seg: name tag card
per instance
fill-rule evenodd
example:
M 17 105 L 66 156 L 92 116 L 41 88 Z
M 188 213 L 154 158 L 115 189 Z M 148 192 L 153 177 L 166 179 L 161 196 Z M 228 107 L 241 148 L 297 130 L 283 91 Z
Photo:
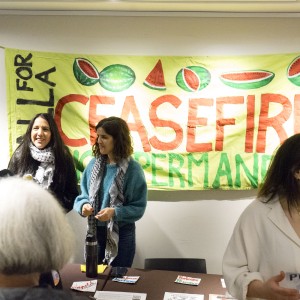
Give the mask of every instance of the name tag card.
M 280 286 L 287 288 L 289 288 L 296 289 L 300 291 L 300 273 L 296 273 L 286 272 L 285 275 L 285 279 L 280 282 Z
M 114 281 L 124 283 L 129 283 L 133 284 L 137 282 L 140 277 L 141 276 L 123 276 L 122 278 L 118 278 L 118 277 L 112 279 L 112 281 Z
M 195 278 L 179 275 L 178 274 L 177 280 L 176 278 L 175 283 L 185 284 L 190 285 L 197 285 L 195 286 L 199 285 L 199 284 L 201 280 L 201 278 Z

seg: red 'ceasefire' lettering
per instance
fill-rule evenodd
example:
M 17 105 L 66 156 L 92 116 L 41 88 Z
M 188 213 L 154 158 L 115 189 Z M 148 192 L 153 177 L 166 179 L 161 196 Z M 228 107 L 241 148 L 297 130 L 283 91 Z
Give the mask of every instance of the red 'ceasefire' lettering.
M 88 102 L 89 98 L 85 96 L 76 94 L 72 94 L 64 97 L 60 99 L 56 106 L 55 110 L 55 114 L 54 118 L 61 136 L 64 142 L 67 146 L 76 147 L 78 147 L 83 146 L 87 144 L 87 140 L 85 138 L 73 139 L 69 138 L 64 132 L 62 128 L 61 119 L 62 121 L 62 112 L 65 107 L 68 103 L 74 102 L 78 102 L 83 104 L 84 106 Z M 73 123 L 76 124 L 76 121 Z
M 135 102 L 133 96 L 126 96 L 122 111 L 121 116 L 127 123 L 131 131 L 135 131 L 139 134 L 142 144 L 144 152 L 149 152 L 151 151 L 151 147 L 149 143 L 147 135 L 147 131 L 145 127 L 142 122 L 140 114 Z M 134 123 L 129 122 L 129 117 L 131 113 L 135 121 Z
M 153 100 L 149 109 L 149 120 L 142 120 L 137 103 L 132 95 L 125 97 L 120 116 L 128 123 L 130 130 L 138 133 L 144 152 L 149 152 L 153 149 L 161 151 L 167 151 L 174 150 L 182 146 L 184 134 L 184 128 L 186 128 L 186 148 L 187 152 L 198 152 L 223 151 L 226 135 L 224 131 L 225 126 L 230 126 L 234 125 L 245 126 L 245 132 L 240 134 L 239 141 L 243 139 L 243 133 L 245 141 L 243 141 L 245 152 L 250 153 L 255 150 L 258 153 L 265 153 L 266 145 L 266 133 L 268 128 L 274 129 L 278 136 L 281 143 L 289 136 L 283 125 L 288 121 L 292 114 L 292 105 L 288 98 L 279 94 L 262 94 L 260 99 L 255 99 L 255 95 L 248 95 L 245 102 L 243 96 L 221 97 L 215 99 L 207 98 L 200 98 L 190 99 L 188 103 L 188 109 L 187 124 L 179 123 L 172 120 L 169 114 L 165 114 L 163 119 L 159 118 L 157 113 L 160 107 L 165 104 L 170 104 L 176 111 L 180 110 L 183 103 L 179 98 L 173 95 L 165 95 Z M 57 104 L 55 111 L 55 120 L 59 128 L 60 133 L 66 145 L 73 147 L 80 147 L 88 144 L 88 138 L 93 142 L 95 138 L 95 132 L 94 127 L 101 119 L 107 117 L 98 113 L 102 110 L 97 108 L 98 104 L 115 106 L 115 98 L 106 96 L 92 95 L 89 98 L 83 95 L 71 94 L 60 99 Z M 90 137 L 70 138 L 64 131 L 62 127 L 63 109 L 72 102 L 76 102 L 86 106 L 89 101 L 89 119 L 86 124 L 90 130 Z M 196 143 L 197 135 L 196 126 L 206 127 L 211 126 L 215 124 L 208 124 L 208 118 L 198 116 L 201 112 L 201 107 L 206 107 L 211 108 L 212 112 L 216 117 L 215 126 L 215 150 L 213 146 L 214 138 L 210 141 L 200 143 Z M 170 141 L 164 141 L 153 134 L 150 138 L 145 125 L 147 122 L 155 128 L 164 128 L 174 130 L 174 138 Z M 236 124 L 236 118 L 224 117 L 224 109 L 226 105 L 240 105 L 239 109 L 244 109 L 245 124 Z M 300 132 L 300 95 L 295 95 L 294 102 L 294 132 Z M 281 111 L 275 116 L 269 116 L 271 103 L 281 106 Z M 257 105 L 260 110 L 256 110 L 255 105 Z M 129 121 L 131 116 L 134 121 Z M 257 136 L 254 135 L 257 128 Z M 255 116 L 256 111 L 260 112 Z M 232 111 L 236 114 L 234 108 Z
M 295 133 L 300 131 L 300 95 L 295 95 L 294 102 L 294 131 Z
M 240 96 L 236 96 L 238 97 L 223 97 L 217 98 L 216 105 L 216 143 L 215 150 L 218 151 L 223 151 L 224 133 L 224 126 L 229 125 L 234 125 L 235 123 L 235 119 L 233 118 L 223 118 L 223 109 L 225 105 L 232 104 L 243 104 L 244 102 L 244 98 Z
M 266 133 L 268 127 L 273 127 L 277 133 L 281 143 L 288 137 L 287 133 L 283 127 L 283 125 L 289 118 L 292 112 L 292 107 L 291 103 L 288 98 L 282 95 L 278 94 L 262 94 L 261 97 L 261 109 L 259 117 L 258 133 L 256 151 L 259 153 L 264 153 L 266 146 Z M 270 104 L 271 102 L 281 104 L 282 106 L 282 111 L 274 117 L 269 117 L 268 115 Z
M 136 131 L 139 135 L 142 142 L 144 152 L 148 152 L 152 149 L 148 141 L 146 128 L 143 124 L 137 107 L 133 97 L 128 95 L 125 99 L 122 110 L 121 116 L 128 124 L 130 131 Z M 101 115 L 98 113 L 97 106 L 100 105 L 115 105 L 115 98 L 106 96 L 92 95 L 90 98 L 89 121 L 90 135 L 90 139 L 92 146 L 95 142 L 96 136 L 95 127 L 99 121 L 106 117 L 105 115 Z M 128 121 L 130 113 L 135 121 L 134 123 Z
M 254 152 L 253 151 L 253 144 L 254 134 L 255 124 L 254 120 L 255 116 L 255 99 L 254 95 L 251 95 L 247 96 L 247 109 L 246 128 L 245 148 L 245 152 L 248 153 Z
M 168 142 L 164 142 L 159 140 L 156 136 L 150 137 L 149 141 L 154 148 L 160 150 L 168 151 L 169 150 L 174 150 L 179 147 L 182 142 L 183 138 L 183 130 L 179 124 L 174 122 L 170 120 L 163 120 L 158 118 L 157 114 L 157 110 L 159 106 L 165 103 L 169 103 L 176 108 L 178 108 L 182 102 L 178 97 L 171 95 L 166 95 L 158 98 L 152 102 L 150 109 L 149 116 L 152 124 L 156 127 L 167 127 L 173 129 L 175 133 L 175 137 L 172 141 Z
M 189 152 L 207 152 L 212 151 L 212 143 L 195 143 L 196 135 L 196 127 L 199 126 L 206 126 L 207 124 L 207 118 L 201 117 L 197 117 L 198 109 L 198 107 L 203 106 L 213 107 L 213 99 L 199 98 L 195 98 L 197 99 L 190 99 L 189 102 L 188 125 L 187 123 L 187 143 L 186 150 Z

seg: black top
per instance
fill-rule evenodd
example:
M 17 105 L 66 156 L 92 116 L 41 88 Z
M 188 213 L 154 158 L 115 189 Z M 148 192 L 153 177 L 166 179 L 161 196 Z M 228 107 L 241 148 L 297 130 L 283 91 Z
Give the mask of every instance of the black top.
M 65 175 L 64 173 L 65 179 L 65 185 L 63 186 L 57 183 L 58 176 L 61 176 L 61 174 L 58 174 L 57 170 L 54 171 L 53 181 L 50 186 L 50 190 L 58 200 L 64 209 L 68 212 L 72 210 L 75 198 L 79 195 L 78 189 L 76 172 L 73 161 L 72 156 L 67 156 L 65 163 L 66 167 L 64 169 Z M 20 159 L 20 151 L 17 150 L 13 154 L 9 163 L 8 168 L 13 174 L 23 176 L 18 169 L 18 163 Z M 31 157 L 30 168 L 27 173 L 34 175 L 38 168 L 41 163 L 39 161 L 35 160 Z

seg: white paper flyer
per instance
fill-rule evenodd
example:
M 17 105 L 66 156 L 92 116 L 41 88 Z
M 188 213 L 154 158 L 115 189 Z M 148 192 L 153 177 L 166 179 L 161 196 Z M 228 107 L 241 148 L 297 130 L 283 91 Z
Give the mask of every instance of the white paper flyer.
M 165 292 L 163 300 L 204 300 L 204 295 L 200 294 L 195 294 L 179 293 Z
M 97 284 L 97 280 L 92 280 L 88 281 L 83 281 L 73 282 L 71 289 L 72 289 L 85 292 L 95 292 L 96 290 Z
M 94 298 L 98 300 L 146 300 L 146 294 L 144 293 L 136 293 L 122 292 L 104 291 L 96 291 Z

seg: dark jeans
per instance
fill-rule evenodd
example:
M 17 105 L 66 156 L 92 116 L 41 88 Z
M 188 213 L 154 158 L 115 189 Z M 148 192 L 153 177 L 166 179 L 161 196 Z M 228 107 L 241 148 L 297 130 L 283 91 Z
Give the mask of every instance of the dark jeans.
M 130 223 L 119 228 L 119 235 L 118 254 L 111 264 L 111 266 L 127 267 L 131 267 L 132 265 L 135 253 L 136 244 L 135 227 L 135 223 Z M 106 226 L 98 226 L 97 229 L 98 253 L 98 264 L 102 264 L 105 257 L 105 250 L 106 242 L 107 230 Z

